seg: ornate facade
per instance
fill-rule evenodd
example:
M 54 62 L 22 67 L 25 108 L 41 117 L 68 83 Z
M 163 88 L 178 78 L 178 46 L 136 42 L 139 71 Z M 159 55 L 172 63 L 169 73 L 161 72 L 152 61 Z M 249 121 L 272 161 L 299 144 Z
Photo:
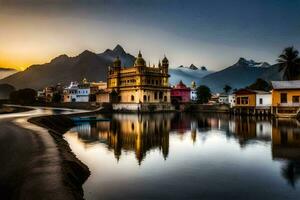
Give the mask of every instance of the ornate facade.
M 121 60 L 118 58 L 115 60 L 112 67 L 109 67 L 108 74 L 108 78 L 107 82 L 109 90 L 117 95 L 117 102 L 115 103 L 144 104 L 154 103 L 159 104 L 163 103 L 170 104 L 170 99 L 169 74 L 168 75 L 169 62 L 165 56 L 161 64 L 159 61 L 158 67 L 152 66 L 154 67 L 147 66 L 145 61 L 142 56 L 140 51 L 133 67 L 121 67 Z

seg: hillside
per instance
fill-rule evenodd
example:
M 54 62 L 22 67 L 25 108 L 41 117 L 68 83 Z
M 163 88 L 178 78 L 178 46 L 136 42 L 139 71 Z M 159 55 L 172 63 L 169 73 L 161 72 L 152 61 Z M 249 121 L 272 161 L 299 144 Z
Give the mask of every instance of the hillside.
M 202 78 L 201 83 L 210 87 L 213 92 L 222 92 L 225 85 L 229 85 L 233 88 L 241 88 L 249 85 L 255 82 L 257 78 L 262 78 L 266 80 L 280 80 L 280 75 L 278 72 L 278 67 L 275 65 L 272 66 L 265 62 L 256 62 L 252 60 L 247 60 L 243 58 L 240 58 L 237 63 L 220 71 L 210 74 Z
M 40 89 L 46 86 L 53 85 L 60 83 L 64 85 L 68 84 L 72 81 L 80 81 L 84 78 L 86 78 L 90 81 L 106 81 L 106 77 L 108 66 L 112 64 L 113 59 L 118 56 L 126 66 L 133 65 L 135 58 L 131 55 L 126 53 L 123 48 L 119 44 L 112 50 L 108 49 L 104 52 L 100 54 L 96 54 L 87 50 L 75 57 L 70 57 L 66 55 L 61 55 L 55 58 L 48 63 L 40 65 L 33 65 L 26 69 L 27 70 L 22 71 L 0 80 L 0 84 L 4 83 L 12 85 L 18 89 L 23 88 L 27 88 Z

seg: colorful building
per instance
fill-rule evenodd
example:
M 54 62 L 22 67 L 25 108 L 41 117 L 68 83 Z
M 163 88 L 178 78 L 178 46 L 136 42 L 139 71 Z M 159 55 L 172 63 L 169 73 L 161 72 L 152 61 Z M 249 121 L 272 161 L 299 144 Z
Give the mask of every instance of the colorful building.
M 191 89 L 185 85 L 181 80 L 176 86 L 171 89 L 171 98 L 172 102 L 177 103 L 185 103 L 190 102 L 190 95 Z
M 275 116 L 280 117 L 294 117 L 298 115 L 300 106 L 300 80 L 297 80 L 293 81 L 272 81 L 272 88 L 273 86 L 272 95 L 272 112 Z
M 235 113 L 258 114 L 267 114 L 270 112 L 271 106 L 271 94 L 272 93 L 263 91 L 246 89 L 241 89 L 235 92 L 234 91 L 235 98 L 235 102 L 233 108 Z
M 107 83 L 107 87 L 111 92 L 115 91 L 118 97 L 117 101 L 115 106 L 119 109 L 125 108 L 123 109 L 135 110 L 142 109 L 141 106 L 150 104 L 155 105 L 159 107 L 164 106 L 165 109 L 168 109 L 170 105 L 171 107 L 170 100 L 169 73 L 168 75 L 169 61 L 165 56 L 160 64 L 160 61 L 157 68 L 153 65 L 152 67 L 146 65 L 146 62 L 143 58 L 140 51 L 133 67 L 122 67 L 121 59 L 117 58 L 113 63 L 113 67 L 109 67 L 108 74 Z

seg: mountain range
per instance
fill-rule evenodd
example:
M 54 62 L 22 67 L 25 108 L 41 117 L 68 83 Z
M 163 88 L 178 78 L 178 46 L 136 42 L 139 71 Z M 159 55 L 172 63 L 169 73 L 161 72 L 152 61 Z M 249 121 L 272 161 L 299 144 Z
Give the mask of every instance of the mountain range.
M 70 57 L 66 55 L 61 55 L 53 59 L 49 63 L 38 65 L 33 65 L 27 68 L 26 70 L 18 72 L 1 80 L 0 79 L 0 84 L 3 83 L 9 84 L 13 86 L 17 89 L 23 88 L 27 88 L 40 89 L 46 86 L 55 85 L 58 83 L 65 85 L 69 84 L 72 81 L 80 81 L 84 78 L 90 81 L 105 81 L 107 73 L 108 66 L 112 64 L 113 60 L 118 56 L 122 62 L 122 65 L 127 66 L 132 66 L 135 60 L 135 57 L 125 52 L 123 48 L 119 44 L 112 50 L 108 49 L 102 53 L 98 54 L 94 53 L 90 51 L 86 50 L 77 56 L 73 57 Z
M 80 81 L 84 78 L 90 81 L 106 81 L 108 66 L 112 64 L 113 61 L 118 55 L 121 60 L 123 66 L 127 67 L 134 65 L 135 57 L 128 53 L 118 44 L 113 50 L 108 49 L 101 53 L 97 54 L 87 50 L 74 57 L 70 57 L 66 55 L 61 55 L 53 59 L 48 63 L 37 65 L 33 65 L 25 70 L 13 74 L 0 80 L 0 84 L 9 84 L 13 86 L 17 89 L 26 88 L 40 89 L 46 86 L 54 85 L 60 82 L 62 85 L 66 85 L 73 81 Z M 181 80 L 187 85 L 190 85 L 193 80 L 199 85 L 207 85 L 214 92 L 222 92 L 225 85 L 229 85 L 233 88 L 241 88 L 249 85 L 256 81 L 257 78 L 261 78 L 267 80 L 281 80 L 281 73 L 278 72 L 278 65 L 271 65 L 265 62 L 256 62 L 252 60 L 247 60 L 244 58 L 240 58 L 233 66 L 226 67 L 222 70 L 216 72 L 209 70 L 204 66 L 198 67 L 193 64 L 189 66 L 181 66 L 169 69 L 170 76 L 170 84 L 174 85 Z
M 252 60 L 247 60 L 244 58 L 240 58 L 235 64 L 226 68 L 222 70 L 208 75 L 197 81 L 197 84 L 206 85 L 214 92 L 222 92 L 225 85 L 228 85 L 232 87 L 232 89 L 237 89 L 242 88 L 251 84 L 255 82 L 257 78 L 261 78 L 267 81 L 274 80 L 282 80 L 282 74 L 278 72 L 278 65 L 271 65 L 265 62 L 256 62 Z

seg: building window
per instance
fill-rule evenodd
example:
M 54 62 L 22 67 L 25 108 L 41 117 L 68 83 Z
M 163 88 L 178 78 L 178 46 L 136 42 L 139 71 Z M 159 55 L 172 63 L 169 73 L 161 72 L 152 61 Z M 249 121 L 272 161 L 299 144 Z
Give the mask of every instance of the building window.
M 287 103 L 287 93 L 281 93 L 280 96 L 281 103 Z
M 145 94 L 143 97 L 144 102 L 148 101 L 147 100 L 147 96 Z
M 154 99 L 156 100 L 158 97 L 158 95 L 156 91 L 154 94 Z
M 131 101 L 134 101 L 134 97 L 135 96 L 131 95 Z
M 237 104 L 240 104 L 240 97 L 237 97 Z
M 246 105 L 248 104 L 248 97 L 241 97 L 241 104 Z
M 164 101 L 167 102 L 167 96 L 164 96 Z
M 150 94 L 148 97 L 148 101 L 150 101 Z
M 159 94 L 159 99 L 163 99 L 163 92 L 160 91 Z
M 259 104 L 262 105 L 263 103 L 263 99 L 261 97 L 259 100 Z
M 156 80 L 156 85 L 158 85 L 158 80 Z
M 154 80 L 152 80 L 152 85 L 154 85 Z
M 292 102 L 295 103 L 299 103 L 299 96 L 293 96 L 292 98 Z

